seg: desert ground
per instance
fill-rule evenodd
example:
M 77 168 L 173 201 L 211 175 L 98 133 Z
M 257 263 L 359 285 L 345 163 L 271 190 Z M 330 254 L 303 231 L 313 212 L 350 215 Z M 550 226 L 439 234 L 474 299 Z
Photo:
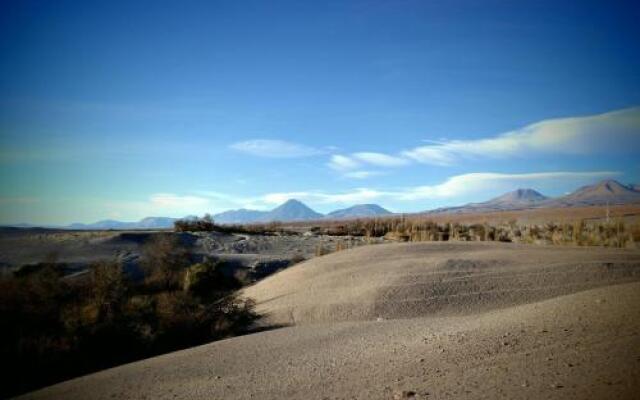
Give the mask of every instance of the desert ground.
M 381 244 L 354 248 L 302 262 L 245 288 L 244 295 L 256 299 L 258 311 L 267 316 L 261 323 L 270 330 L 220 341 L 117 367 L 45 388 L 21 397 L 27 399 L 204 399 L 275 399 L 294 398 L 317 399 L 500 399 L 633 399 L 640 391 L 640 254 L 639 250 L 520 245 L 511 243 L 439 242 Z
M 26 265 L 44 262 L 53 257 L 58 262 L 78 271 L 85 269 L 92 262 L 117 259 L 133 268 L 137 265 L 145 243 L 154 235 L 171 232 L 167 230 L 135 230 L 129 231 L 107 230 L 72 230 L 32 228 L 28 229 L 0 227 L 0 270 L 13 269 Z M 236 265 L 236 269 L 245 269 L 261 274 L 255 269 L 266 268 L 267 272 L 290 264 L 292 259 L 311 258 L 316 255 L 319 245 L 332 252 L 339 241 L 351 247 L 384 241 L 373 238 L 335 236 L 311 233 L 313 227 L 323 228 L 348 223 L 348 220 L 322 220 L 282 224 L 282 229 L 290 233 L 281 235 L 248 234 L 211 232 L 191 232 L 177 233 L 184 244 L 190 246 L 195 255 L 201 258 L 208 257 L 219 258 Z M 441 223 L 457 223 L 468 224 L 485 223 L 493 225 L 514 221 L 519 224 L 545 224 L 551 221 L 558 223 L 573 223 L 577 221 L 594 222 L 603 222 L 608 214 L 612 220 L 619 220 L 629 225 L 640 224 L 640 205 L 628 205 L 531 209 L 495 212 L 467 213 L 443 213 L 416 215 L 407 214 L 407 218 L 414 218 Z
M 245 234 L 210 232 L 175 233 L 171 231 L 77 231 L 50 229 L 26 229 L 0 228 L 0 272 L 16 270 L 24 266 L 51 261 L 65 265 L 74 275 L 83 274 L 92 263 L 107 260 L 117 260 L 124 264 L 127 269 L 134 274 L 139 272 L 140 259 L 146 243 L 155 236 L 165 234 L 177 235 L 182 243 L 190 249 L 196 259 L 210 258 L 225 261 L 230 273 L 243 273 L 254 280 L 259 279 L 300 260 L 314 257 L 319 246 L 330 250 L 334 249 L 338 240 L 345 242 L 344 238 L 338 238 L 325 235 L 307 235 L 299 234 L 279 235 Z M 351 247 L 364 244 L 365 240 L 361 237 L 351 237 L 346 240 Z

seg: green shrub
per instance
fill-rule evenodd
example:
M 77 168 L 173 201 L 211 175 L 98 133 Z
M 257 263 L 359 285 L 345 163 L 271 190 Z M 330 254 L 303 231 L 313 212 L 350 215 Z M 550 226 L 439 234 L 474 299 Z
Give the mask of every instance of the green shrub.
M 182 282 L 182 275 L 191 262 L 192 256 L 188 248 L 180 242 L 180 238 L 177 235 L 165 234 L 154 236 L 149 243 L 145 245 L 142 252 L 141 265 L 145 274 L 145 283 L 148 288 L 152 290 L 176 290 L 181 288 Z
M 195 296 L 203 299 L 218 298 L 234 290 L 238 289 L 241 285 L 239 281 L 234 277 L 225 275 L 221 270 L 223 264 L 218 262 L 209 261 L 209 262 L 194 264 L 186 270 L 183 283 L 183 290 Z
M 258 317 L 252 301 L 238 297 L 234 292 L 240 285 L 237 279 L 222 274 L 223 264 L 210 262 L 189 266 L 189 258 L 180 259 L 180 255 L 186 255 L 176 243 L 165 238 L 151 244 L 147 267 L 152 278 L 137 284 L 132 282 L 118 262 L 102 262 L 92 265 L 86 276 L 67 281 L 56 265 L 45 265 L 23 271 L 17 276 L 5 276 L 0 279 L 0 319 L 4 322 L 0 333 L 1 374 L 5 383 L 0 387 L 0 397 L 6 397 L 100 369 L 242 333 L 247 330 Z
M 174 222 L 174 230 L 178 232 L 185 232 L 192 231 L 190 232 L 205 231 L 213 231 L 218 230 L 210 214 L 206 214 L 201 218 L 194 218 L 184 219 L 178 220 Z

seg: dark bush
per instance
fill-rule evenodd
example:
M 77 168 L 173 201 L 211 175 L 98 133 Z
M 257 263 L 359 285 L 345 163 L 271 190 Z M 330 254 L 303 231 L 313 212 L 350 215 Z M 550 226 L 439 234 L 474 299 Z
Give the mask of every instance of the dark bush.
M 191 218 L 178 220 L 174 222 L 174 230 L 178 232 L 186 232 L 209 231 L 213 231 L 218 230 L 210 214 L 206 214 L 201 218 Z
M 63 274 L 64 267 L 50 264 L 24 270 L 18 275 L 0 278 L 0 317 L 4 325 L 0 331 L 1 369 L 3 384 L 0 388 L 0 397 L 7 397 L 76 376 L 119 364 L 239 334 L 247 330 L 257 318 L 252 301 L 238 297 L 233 291 L 240 287 L 239 281 L 221 273 L 222 264 L 212 262 L 190 265 L 190 252 L 169 236 L 162 236 L 145 249 L 145 270 L 148 276 L 143 282 L 133 283 L 118 262 L 103 262 L 95 264 L 84 278 L 68 281 Z
M 187 267 L 191 264 L 192 256 L 189 250 L 180 240 L 178 236 L 170 234 L 155 235 L 144 247 L 142 253 L 141 265 L 145 274 L 145 284 L 147 288 L 158 291 L 179 289 L 182 286 L 181 277 Z
M 238 279 L 234 277 L 225 275 L 220 270 L 223 264 L 219 262 L 209 261 L 204 263 L 194 264 L 186 270 L 183 286 L 183 290 L 199 298 L 206 299 L 222 297 L 234 290 L 238 289 L 241 285 Z

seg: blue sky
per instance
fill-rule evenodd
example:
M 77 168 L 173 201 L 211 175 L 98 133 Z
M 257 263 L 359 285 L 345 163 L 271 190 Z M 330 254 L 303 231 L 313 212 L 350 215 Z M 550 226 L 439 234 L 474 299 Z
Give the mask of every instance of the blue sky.
M 180 216 L 244 207 L 267 209 L 292 196 L 323 212 L 357 203 L 374 202 L 395 211 L 415 211 L 485 199 L 519 187 L 533 187 L 549 195 L 560 195 L 581 185 L 611 176 L 625 183 L 640 182 L 640 8 L 636 2 L 566 1 L 509 2 L 505 1 L 394 1 L 284 2 L 186 1 L 86 2 L 14 0 L 1 3 L 0 8 L 0 223 L 63 223 L 111 218 L 133 221 L 149 215 Z

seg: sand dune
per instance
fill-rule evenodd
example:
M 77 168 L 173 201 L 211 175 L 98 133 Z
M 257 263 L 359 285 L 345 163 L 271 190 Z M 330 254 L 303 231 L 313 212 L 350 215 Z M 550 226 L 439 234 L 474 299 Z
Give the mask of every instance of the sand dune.
M 259 310 L 269 313 L 270 322 L 291 324 L 295 326 L 230 339 L 115 368 L 43 389 L 24 397 L 38 399 L 130 398 L 235 399 L 386 399 L 399 398 L 454 399 L 539 398 L 632 399 L 640 389 L 640 253 L 620 250 L 519 246 L 490 243 L 418 243 L 369 246 L 314 259 L 267 278 L 244 292 L 257 299 Z
M 270 277 L 247 289 L 246 295 L 257 300 L 260 312 L 268 315 L 271 322 L 278 324 L 303 324 L 311 322 L 329 322 L 353 320 L 374 320 L 378 318 L 402 318 L 441 315 L 461 315 L 532 302 L 606 285 L 640 280 L 640 257 L 638 252 L 589 248 L 546 247 L 480 242 L 468 243 L 437 242 L 429 243 L 388 244 L 364 247 L 313 260 Z

